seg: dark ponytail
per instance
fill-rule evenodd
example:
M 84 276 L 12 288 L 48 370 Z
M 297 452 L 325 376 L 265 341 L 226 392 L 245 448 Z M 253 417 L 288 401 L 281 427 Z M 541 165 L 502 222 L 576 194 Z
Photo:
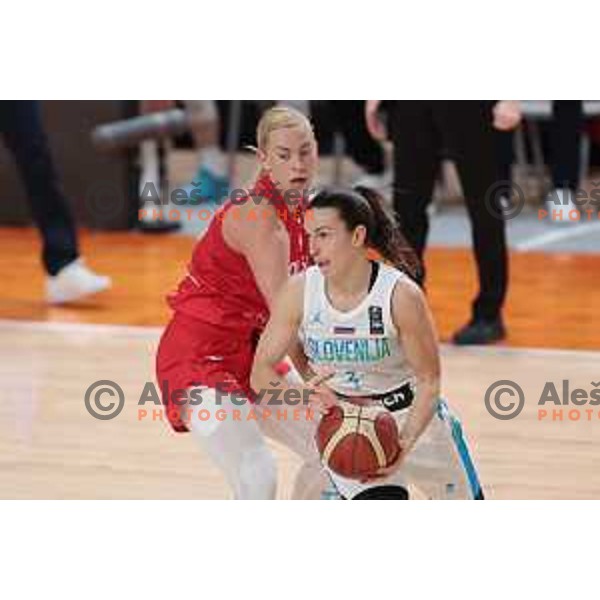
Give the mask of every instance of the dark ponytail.
M 366 245 L 375 250 L 389 263 L 404 272 L 416 281 L 420 281 L 422 274 L 422 268 L 414 251 L 401 233 L 398 225 L 385 206 L 384 199 L 375 190 L 362 186 L 357 186 L 353 189 L 327 188 L 319 192 L 310 202 L 310 208 L 336 208 L 349 231 L 353 231 L 357 226 L 362 225 L 367 229 Z

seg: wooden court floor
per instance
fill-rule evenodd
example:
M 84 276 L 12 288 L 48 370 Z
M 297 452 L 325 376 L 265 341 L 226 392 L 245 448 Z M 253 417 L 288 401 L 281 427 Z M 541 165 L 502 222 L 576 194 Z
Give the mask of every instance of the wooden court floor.
M 139 234 L 83 233 L 83 251 L 92 266 L 114 277 L 115 289 L 79 307 L 47 308 L 42 301 L 43 276 L 38 261 L 38 242 L 33 230 L 5 229 L 0 230 L 0 271 L 3 283 L 0 301 L 0 498 L 225 498 L 229 494 L 221 476 L 195 446 L 189 436 L 174 436 L 162 422 L 138 418 L 138 400 L 145 382 L 153 380 L 154 355 L 162 326 L 169 317 L 162 298 L 182 274 L 193 240 L 182 236 L 149 237 Z M 580 388 L 589 391 L 600 381 L 600 322 L 598 318 L 600 257 L 589 255 L 558 256 L 530 253 L 511 257 L 511 285 L 506 314 L 510 335 L 506 343 L 492 348 L 443 348 L 443 384 L 445 396 L 462 419 L 489 498 L 600 498 L 600 407 L 582 406 L 577 420 L 567 411 L 574 406 L 539 406 L 539 399 L 546 383 L 552 380 L 560 392 L 563 380 L 569 380 L 570 389 Z M 473 269 L 468 251 L 433 249 L 430 254 L 429 299 L 443 340 L 468 317 L 469 302 L 474 290 Z M 123 389 L 126 399 L 124 411 L 112 421 L 96 421 L 84 408 L 86 388 L 99 379 L 115 380 Z M 513 380 L 523 388 L 526 406 L 518 417 L 503 422 L 491 416 L 484 404 L 485 391 L 497 380 Z M 280 467 L 282 498 L 288 494 L 298 460 L 285 449 L 273 445 Z M 562 410 L 561 416 L 540 418 L 540 408 Z
M 193 245 L 193 238 L 186 236 L 131 233 L 82 232 L 82 251 L 89 263 L 100 272 L 108 274 L 114 279 L 114 289 L 78 306 L 53 308 L 43 302 L 43 275 L 39 261 L 39 244 L 35 230 L 19 228 L 0 228 L 0 271 L 3 287 L 0 297 L 0 318 L 25 320 L 134 325 L 164 325 L 170 315 L 163 299 L 183 274 Z M 508 340 L 502 344 L 514 347 L 529 347 L 595 350 L 600 348 L 600 254 L 553 254 L 537 252 L 512 253 L 510 264 L 510 284 L 505 314 L 509 333 Z M 476 292 L 474 264 L 469 249 L 433 248 L 428 253 L 428 295 L 442 340 L 447 340 L 469 317 L 470 304 Z

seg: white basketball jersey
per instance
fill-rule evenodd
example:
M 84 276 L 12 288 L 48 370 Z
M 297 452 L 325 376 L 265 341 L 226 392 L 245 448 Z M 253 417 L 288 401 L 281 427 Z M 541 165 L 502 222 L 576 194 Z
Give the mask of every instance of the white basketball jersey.
M 391 316 L 391 305 L 392 295 L 396 282 L 405 275 L 398 270 L 379 262 L 379 271 L 375 282 L 366 298 L 354 309 L 343 312 L 334 308 L 328 300 L 325 288 L 325 280 L 318 267 L 310 267 L 305 272 L 304 307 L 300 336 L 310 365 L 333 368 L 336 374 L 326 384 L 338 393 L 349 396 L 368 396 L 386 393 L 396 389 L 405 382 L 414 380 L 414 375 L 407 362 Z

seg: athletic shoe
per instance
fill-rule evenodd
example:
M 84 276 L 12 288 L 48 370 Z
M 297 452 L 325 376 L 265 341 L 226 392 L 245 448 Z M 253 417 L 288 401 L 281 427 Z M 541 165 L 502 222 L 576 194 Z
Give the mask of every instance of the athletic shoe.
M 452 340 L 455 345 L 480 345 L 492 343 L 503 339 L 507 336 L 501 317 L 493 320 L 474 319 L 455 333 Z
M 54 276 L 48 276 L 46 282 L 46 295 L 47 301 L 51 304 L 59 304 L 76 301 L 93 294 L 109 289 L 113 283 L 109 277 L 96 274 L 85 265 L 83 259 L 79 258 L 65 266 Z
M 199 190 L 200 196 L 207 199 L 207 201 L 220 202 L 228 196 L 230 192 L 230 182 L 227 176 L 220 176 L 203 166 L 201 166 L 192 182 L 193 186 Z

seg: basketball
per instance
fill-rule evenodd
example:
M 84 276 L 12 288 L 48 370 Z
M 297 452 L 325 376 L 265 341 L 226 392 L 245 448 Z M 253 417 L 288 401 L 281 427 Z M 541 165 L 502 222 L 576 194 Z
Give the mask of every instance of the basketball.
M 333 408 L 323 416 L 319 424 L 316 437 L 318 449 L 323 461 L 333 472 L 346 478 L 359 479 L 373 475 L 381 468 L 387 467 L 396 460 L 401 450 L 399 442 L 399 432 L 395 419 L 386 409 L 343 402 Z

